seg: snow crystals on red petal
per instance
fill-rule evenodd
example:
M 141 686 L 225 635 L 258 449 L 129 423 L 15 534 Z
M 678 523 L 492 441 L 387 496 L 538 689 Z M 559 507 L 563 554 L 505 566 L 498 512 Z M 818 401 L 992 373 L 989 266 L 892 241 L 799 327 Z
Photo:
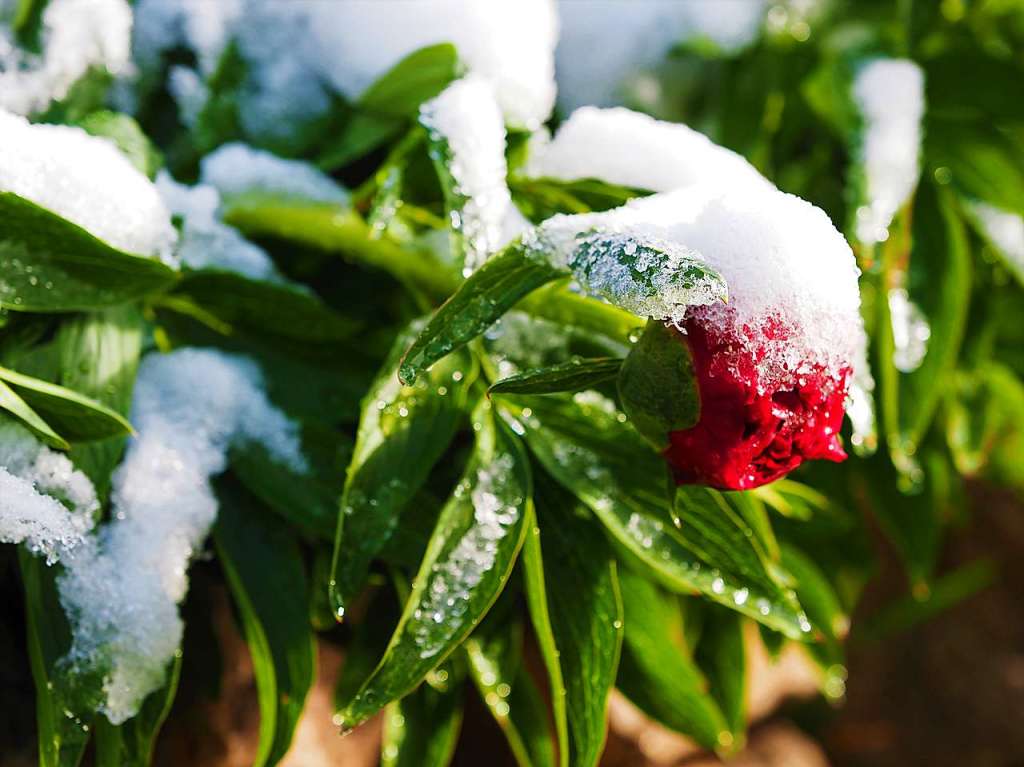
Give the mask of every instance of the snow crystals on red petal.
M 670 446 L 665 453 L 679 484 L 702 484 L 729 490 L 751 489 L 780 478 L 807 460 L 818 459 L 841 461 L 847 458 L 839 437 L 851 367 L 834 372 L 815 362 L 802 361 L 798 369 L 781 371 L 767 359 L 768 349 L 793 334 L 783 322 L 772 319 L 759 329 L 726 327 L 719 322 L 708 322 L 708 311 L 699 307 L 688 314 L 681 337 L 691 352 L 701 400 L 700 420 L 693 428 L 670 433 Z

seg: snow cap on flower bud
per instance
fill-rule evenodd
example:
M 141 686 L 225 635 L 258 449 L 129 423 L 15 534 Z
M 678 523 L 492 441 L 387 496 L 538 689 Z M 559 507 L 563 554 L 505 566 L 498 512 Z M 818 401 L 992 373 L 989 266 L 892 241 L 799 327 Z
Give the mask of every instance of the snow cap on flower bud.
M 840 460 L 845 456 L 838 438 L 849 380 L 865 339 L 859 311 L 858 271 L 849 246 L 822 210 L 799 198 L 762 184 L 727 190 L 716 184 L 699 184 L 641 199 L 607 213 L 556 217 L 541 226 L 542 235 L 557 246 L 564 262 L 572 266 L 576 244 L 594 236 L 594 231 L 658 240 L 701 260 L 728 288 L 728 302 L 705 281 L 695 281 L 690 292 L 677 292 L 669 304 L 648 300 L 643 291 L 662 272 L 676 272 L 678 261 L 668 258 L 618 273 L 622 280 L 616 290 L 597 291 L 625 307 L 670 324 L 678 342 L 689 349 L 700 400 L 700 418 L 694 425 L 666 432 L 664 441 L 654 440 L 662 448 L 680 483 L 700 483 L 728 489 L 748 489 L 776 479 L 808 459 Z M 581 278 L 584 289 L 593 288 Z

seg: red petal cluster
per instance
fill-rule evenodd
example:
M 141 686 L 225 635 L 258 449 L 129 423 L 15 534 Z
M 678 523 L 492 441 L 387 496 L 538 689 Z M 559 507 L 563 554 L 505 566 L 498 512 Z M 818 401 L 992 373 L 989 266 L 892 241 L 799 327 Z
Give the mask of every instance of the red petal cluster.
M 713 322 L 706 311 L 699 309 L 688 314 L 681 337 L 691 351 L 701 402 L 700 420 L 694 427 L 669 434 L 670 446 L 665 452 L 678 484 L 701 484 L 728 490 L 752 489 L 782 477 L 806 460 L 823 459 L 840 462 L 847 457 L 839 437 L 851 368 L 843 368 L 838 374 L 819 365 L 801 365 L 799 372 L 765 375 L 767 344 L 785 340 L 791 334 L 782 322 L 774 321 L 759 330 L 758 341 L 740 337 L 735 328 L 723 328 L 718 314 Z

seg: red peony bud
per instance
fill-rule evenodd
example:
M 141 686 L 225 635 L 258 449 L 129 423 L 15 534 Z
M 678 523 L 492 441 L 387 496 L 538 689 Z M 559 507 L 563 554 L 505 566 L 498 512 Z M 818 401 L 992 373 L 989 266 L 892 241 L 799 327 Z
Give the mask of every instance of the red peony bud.
M 798 467 L 804 460 L 823 459 L 842 462 L 846 457 L 839 436 L 848 384 L 852 371 L 849 365 L 833 373 L 820 364 L 798 361 L 782 369 L 769 358 L 773 348 L 792 334 L 789 328 L 774 318 L 755 330 L 722 321 L 722 312 L 699 306 L 688 313 L 679 338 L 689 346 L 700 397 L 700 419 L 694 427 L 669 433 L 670 446 L 664 451 L 679 484 L 699 483 L 727 490 L 746 490 L 771 482 Z

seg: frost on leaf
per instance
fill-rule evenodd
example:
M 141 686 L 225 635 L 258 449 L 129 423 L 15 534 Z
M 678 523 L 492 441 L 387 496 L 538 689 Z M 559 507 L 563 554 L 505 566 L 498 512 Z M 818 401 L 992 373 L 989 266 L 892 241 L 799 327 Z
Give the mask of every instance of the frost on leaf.
M 200 549 L 217 515 L 217 502 L 210 479 L 226 469 L 228 448 L 238 443 L 259 443 L 275 460 L 302 474 L 306 469 L 295 424 L 271 404 L 264 393 L 261 373 L 251 360 L 214 351 L 185 348 L 166 355 L 151 354 L 142 361 L 135 386 L 131 416 L 138 433 L 129 444 L 123 462 L 112 477 L 112 519 L 81 547 L 59 580 L 61 601 L 73 627 L 73 644 L 65 663 L 73 674 L 103 674 L 103 698 L 98 707 L 115 724 L 134 715 L 145 696 L 163 684 L 166 666 L 178 649 L 183 625 L 176 606 L 186 596 L 188 562 Z
M 44 555 L 49 565 L 60 559 L 68 562 L 93 525 L 94 514 L 98 511 L 99 505 L 93 485 L 83 473 L 75 469 L 67 457 L 40 444 L 28 430 L 14 422 L 2 422 L 0 426 L 0 541 L 7 543 L 25 543 L 31 551 Z

